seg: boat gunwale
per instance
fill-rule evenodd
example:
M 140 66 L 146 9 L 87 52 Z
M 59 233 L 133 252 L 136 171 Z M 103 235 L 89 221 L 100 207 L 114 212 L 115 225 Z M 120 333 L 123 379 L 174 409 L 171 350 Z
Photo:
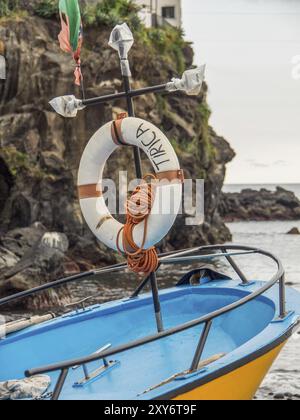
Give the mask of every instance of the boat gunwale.
M 248 355 L 234 361 L 200 378 L 190 382 L 186 383 L 182 386 L 175 389 L 171 391 L 165 392 L 158 396 L 154 396 L 149 400 L 171 400 L 181 395 L 189 392 L 194 390 L 194 389 L 205 385 L 246 365 L 262 357 L 286 342 L 300 326 L 300 316 L 297 321 L 292 324 L 282 335 L 270 343 Z

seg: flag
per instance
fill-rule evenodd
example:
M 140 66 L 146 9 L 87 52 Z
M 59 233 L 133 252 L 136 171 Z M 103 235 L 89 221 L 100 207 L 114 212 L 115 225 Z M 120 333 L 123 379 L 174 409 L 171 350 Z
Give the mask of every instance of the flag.
M 72 54 L 74 60 L 76 64 L 76 68 L 74 73 L 75 77 L 75 81 L 76 85 L 80 86 L 82 81 L 83 77 L 81 70 L 81 62 L 80 57 L 83 39 L 83 32 L 80 8 L 79 5 L 78 0 L 59 0 L 59 7 L 61 22 L 62 29 L 58 37 L 60 44 L 61 49 L 65 52 Z

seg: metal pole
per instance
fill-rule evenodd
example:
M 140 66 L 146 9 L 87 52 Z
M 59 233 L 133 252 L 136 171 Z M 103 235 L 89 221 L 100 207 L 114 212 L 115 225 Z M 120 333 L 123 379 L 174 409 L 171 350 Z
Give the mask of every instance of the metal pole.
M 151 273 L 150 275 L 152 294 L 155 312 L 155 315 L 157 330 L 159 332 L 163 331 L 163 323 L 161 311 L 161 307 L 159 297 L 157 282 L 156 273 Z M 134 117 L 135 115 L 132 97 L 131 98 L 130 91 L 131 93 L 130 81 L 128 76 L 123 75 L 124 87 L 126 95 L 128 114 L 130 117 Z M 134 147 L 134 159 L 137 179 L 142 179 L 143 177 L 142 168 L 142 164 L 140 150 L 138 147 Z M 147 282 L 146 278 L 145 285 Z
M 134 42 L 134 38 L 127 25 L 123 25 L 122 27 L 115 27 L 111 35 L 110 44 L 114 49 L 118 51 L 121 65 L 121 71 L 127 103 L 127 108 L 129 117 L 135 117 L 134 107 L 131 89 L 130 79 L 131 75 L 130 66 L 128 59 L 128 54 Z M 157 326 L 158 331 L 161 332 L 163 327 L 162 318 L 159 300 L 159 296 L 157 283 L 156 274 L 152 272 L 151 277 L 151 284 L 154 303 Z M 134 156 L 136 175 L 138 179 L 143 179 L 141 156 L 139 147 L 134 147 Z
M 121 67 L 121 71 L 124 87 L 128 113 L 129 117 L 135 117 L 133 99 L 130 82 L 131 73 L 130 66 L 128 59 L 128 54 L 134 42 L 134 38 L 129 28 L 126 24 L 121 25 L 117 25 L 113 30 L 110 37 L 109 45 L 119 53 Z M 162 322 L 157 283 L 156 274 L 152 272 L 151 277 L 151 285 L 156 313 L 157 325 L 158 332 L 162 331 Z M 136 175 L 138 179 L 143 179 L 141 155 L 138 147 L 134 147 L 134 156 Z
M 161 309 L 157 282 L 156 273 L 151 273 L 150 277 L 151 281 L 151 286 L 153 298 L 157 328 L 158 332 L 163 332 L 163 325 Z M 127 105 L 128 111 L 128 115 L 133 118 L 135 115 L 133 100 L 130 94 L 131 90 L 130 81 L 129 77 L 123 74 L 124 87 L 126 94 Z M 138 147 L 134 147 L 134 158 L 135 162 L 136 174 L 138 179 L 143 179 L 141 158 L 140 151 Z
M 129 117 L 135 117 L 135 113 L 134 108 L 132 97 L 130 96 L 131 90 L 130 81 L 129 76 L 123 75 L 123 80 L 126 97 L 128 113 Z M 143 178 L 141 156 L 140 151 L 138 147 L 134 147 L 134 159 L 135 163 L 136 175 L 138 179 L 142 179 Z
M 193 372 L 197 370 L 203 353 L 207 340 L 212 324 L 212 319 L 205 324 L 205 327 L 202 333 L 196 350 L 193 361 L 191 366 L 190 371 Z
M 285 279 L 285 275 L 284 275 L 280 278 L 279 283 L 279 291 L 280 309 L 280 318 L 283 319 L 285 318 L 287 313 L 286 310 L 286 298 Z
M 159 297 L 158 287 L 157 282 L 156 273 L 152 273 L 150 276 L 152 292 L 154 307 L 155 311 L 155 315 L 157 327 L 157 329 L 159 333 L 163 331 L 164 330 L 162 317 L 160 300 Z
M 138 297 L 141 292 L 146 286 L 150 281 L 151 280 L 151 276 L 148 276 L 141 282 L 135 290 L 130 297 L 130 299 L 134 299 Z
M 239 267 L 237 265 L 231 256 L 227 255 L 226 258 L 227 260 L 238 275 L 242 281 L 242 282 L 244 285 L 248 285 L 249 283 L 248 279 L 246 277 Z M 227 253 L 227 249 L 225 248 L 220 249 L 225 253 Z
M 53 393 L 52 400 L 57 401 L 59 398 L 66 380 L 69 370 L 67 367 L 66 369 L 62 370 L 60 374 L 59 378 L 57 382 Z

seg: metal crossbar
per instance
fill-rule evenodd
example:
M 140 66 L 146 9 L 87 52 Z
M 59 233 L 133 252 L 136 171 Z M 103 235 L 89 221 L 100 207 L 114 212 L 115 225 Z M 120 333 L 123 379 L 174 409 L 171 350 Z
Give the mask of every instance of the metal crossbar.
M 111 102 L 116 100 L 121 99 L 133 98 L 148 94 L 158 93 L 162 93 L 163 92 L 168 93 L 166 89 L 167 89 L 167 84 L 162 84 L 164 85 L 160 85 L 151 87 L 142 88 L 137 90 L 131 90 L 126 92 L 122 92 L 104 96 L 87 99 L 83 100 L 82 103 L 84 106 L 88 106 L 99 105 L 104 103 Z

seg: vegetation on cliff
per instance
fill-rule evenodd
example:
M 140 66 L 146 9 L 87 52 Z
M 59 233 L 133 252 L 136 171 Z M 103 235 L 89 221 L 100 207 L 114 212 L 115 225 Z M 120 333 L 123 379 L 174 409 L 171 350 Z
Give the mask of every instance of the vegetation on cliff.
M 10 16 L 19 10 L 19 1 L 17 0 L 1 0 L 0 5 L 0 18 Z
M 158 52 L 164 56 L 166 60 L 175 61 L 179 72 L 184 72 L 184 57 L 183 50 L 186 44 L 184 40 L 182 31 L 169 25 L 164 27 L 156 28 L 146 28 L 142 23 L 138 16 L 140 8 L 134 1 L 128 0 L 103 0 L 98 3 L 85 2 L 81 5 L 83 25 L 86 29 L 95 28 L 111 28 L 120 23 L 126 22 L 135 33 L 136 37 L 149 51 L 153 50 Z M 48 19 L 59 19 L 58 6 L 58 0 L 35 0 L 31 3 L 26 0 L 4 0 L 0 5 L 0 17 L 22 16 L 26 13 Z

